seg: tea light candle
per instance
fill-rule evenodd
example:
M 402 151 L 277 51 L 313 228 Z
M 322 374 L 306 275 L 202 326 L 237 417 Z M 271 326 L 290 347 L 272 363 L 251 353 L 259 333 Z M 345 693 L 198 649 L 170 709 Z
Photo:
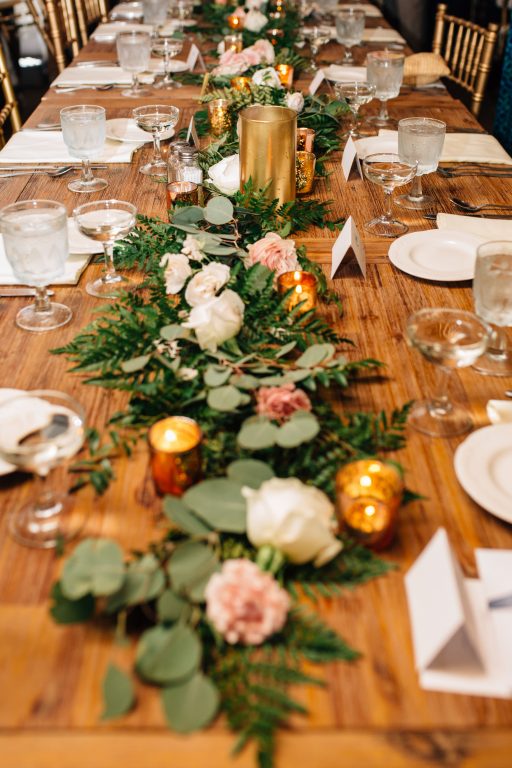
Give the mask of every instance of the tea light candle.
M 289 297 L 287 301 L 287 308 L 290 312 L 299 304 L 301 304 L 300 313 L 304 313 L 316 307 L 317 303 L 317 280 L 313 274 L 305 271 L 290 271 L 278 276 L 278 290 L 280 294 L 285 294 L 293 288 L 293 292 Z
M 275 69 L 278 74 L 281 85 L 288 89 L 292 88 L 293 80 L 294 68 L 287 64 L 276 64 Z
M 225 52 L 232 51 L 235 53 L 240 53 L 243 49 L 243 40 L 242 33 L 233 33 L 224 37 Z
M 193 182 L 187 181 L 173 181 L 175 182 L 168 183 L 166 188 L 167 198 L 167 209 L 170 215 L 178 203 L 193 205 L 198 205 L 199 201 L 199 192 L 198 185 Z
M 199 425 L 194 421 L 186 417 L 177 416 L 164 419 L 155 423 L 149 431 L 148 437 L 151 453 L 151 469 L 156 488 L 162 494 L 169 493 L 180 497 L 184 491 L 199 480 L 201 473 L 201 451 L 200 447 L 202 435 Z
M 214 136 L 219 136 L 228 131 L 231 125 L 231 117 L 229 109 L 229 101 L 225 99 L 216 99 L 208 103 L 208 110 L 211 132 Z
M 234 14 L 232 14 L 227 17 L 227 23 L 230 28 L 235 29 L 242 28 L 242 20 L 239 15 Z
M 242 76 L 238 76 L 231 79 L 230 83 L 231 87 L 237 90 L 241 91 L 246 90 L 250 91 L 251 78 Z
M 314 129 L 302 127 L 297 129 L 297 150 L 300 151 L 312 152 L 313 150 L 315 135 Z
M 280 39 L 280 38 L 284 37 L 284 31 L 281 29 L 275 28 L 267 31 L 266 34 L 272 44 L 272 45 L 276 46 Z

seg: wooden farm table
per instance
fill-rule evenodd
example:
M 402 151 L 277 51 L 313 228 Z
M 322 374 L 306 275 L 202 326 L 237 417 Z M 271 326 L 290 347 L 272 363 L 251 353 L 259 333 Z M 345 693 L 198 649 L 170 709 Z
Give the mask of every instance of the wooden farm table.
M 406 449 L 396 455 L 406 468 L 408 485 L 425 497 L 402 510 L 397 539 L 385 556 L 400 569 L 319 606 L 324 617 L 363 655 L 358 661 L 326 668 L 326 689 L 304 688 L 297 693 L 312 714 L 292 721 L 290 729 L 278 737 L 277 768 L 425 768 L 429 766 L 504 768 L 512 764 L 512 701 L 423 692 L 414 670 L 409 621 L 404 592 L 404 573 L 440 525 L 445 527 L 466 577 L 475 575 L 474 547 L 512 548 L 512 528 L 473 503 L 456 481 L 452 456 L 460 440 L 435 440 L 411 432 Z M 110 660 L 128 669 L 133 651 L 113 644 L 110 631 L 99 626 L 57 627 L 48 615 L 48 593 L 61 565 L 53 552 L 23 548 L 7 535 L 6 515 L 29 497 L 32 484 L 17 473 L 0 480 L 0 768 L 202 768 L 253 767 L 255 754 L 250 748 L 235 760 L 228 755 L 234 739 L 221 719 L 207 731 L 185 738 L 167 731 L 156 692 L 147 686 L 137 686 L 138 709 L 115 723 L 100 724 L 102 677 Z M 353 217 L 362 232 L 369 260 L 366 280 L 349 263 L 333 285 L 344 304 L 342 317 L 332 306 L 324 312 L 335 328 L 357 344 L 349 356 L 378 358 L 386 364 L 382 377 L 365 379 L 334 397 L 342 410 L 390 410 L 432 391 L 436 370 L 406 345 L 403 333 L 407 317 L 420 307 L 443 306 L 473 309 L 470 283 L 435 284 L 400 273 L 387 259 L 388 240 L 365 236 L 361 225 L 379 211 L 383 202 L 377 188 L 357 178 L 344 182 L 337 157 L 331 159 L 329 180 L 317 183 L 316 196 L 334 200 L 333 214 Z M 16 329 L 14 316 L 27 299 L 2 299 L 1 312 L 3 364 L 0 370 L 0 387 L 53 388 L 66 391 L 84 404 L 90 424 L 102 429 L 112 413 L 124 403 L 123 395 L 84 385 L 79 376 L 69 374 L 65 358 L 48 354 L 52 348 L 69 342 L 90 319 L 99 302 L 84 292 L 84 276 L 77 287 L 56 287 L 57 298 L 73 308 L 73 322 L 57 332 L 38 335 Z M 159 501 L 153 487 L 146 449 L 142 444 L 131 459 L 117 462 L 117 479 L 101 499 L 85 489 L 77 499 L 89 515 L 83 536 L 115 537 L 128 551 L 160 538 Z M 132 200 L 143 214 L 165 216 L 164 187 L 138 172 L 138 166 L 149 157 L 149 146 L 139 151 L 130 166 L 111 166 L 104 174 L 110 182 L 102 196 Z M 422 115 L 443 118 L 451 128 L 480 128 L 468 111 L 445 92 L 405 90 L 389 107 L 393 116 Z M 512 180 L 469 177 L 446 180 L 433 173 L 425 182 L 436 198 L 440 210 L 452 210 L 448 199 L 453 194 L 472 201 L 510 199 Z M 105 93 L 85 91 L 58 97 L 50 91 L 27 124 L 55 119 L 64 104 L 95 103 L 107 105 L 108 117 L 129 116 L 132 106 L 163 99 L 159 92 L 143 100 L 124 100 L 116 90 Z M 66 204 L 69 214 L 84 198 L 67 191 L 67 179 L 33 175 L 1 182 L 0 204 L 31 198 L 51 198 Z M 456 396 L 471 410 L 477 427 L 486 424 L 485 403 L 512 387 L 512 380 L 484 377 L 467 368 L 455 377 Z M 300 240 L 308 245 L 309 256 L 328 268 L 333 235 L 327 230 L 313 229 Z M 183 109 L 181 125 L 186 125 L 194 110 L 199 89 L 187 87 L 171 93 L 170 99 Z M 91 42 L 80 56 L 84 58 L 115 58 L 112 48 Z M 400 211 L 413 231 L 433 226 L 419 214 Z M 320 57 L 339 61 L 340 49 L 332 43 Z M 91 265 L 86 278 L 101 269 Z

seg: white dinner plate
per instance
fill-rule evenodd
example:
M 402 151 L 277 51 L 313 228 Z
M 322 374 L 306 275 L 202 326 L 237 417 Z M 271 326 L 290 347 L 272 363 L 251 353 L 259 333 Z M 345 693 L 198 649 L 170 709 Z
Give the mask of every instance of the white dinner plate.
M 455 472 L 461 485 L 471 498 L 486 510 L 501 519 L 512 524 L 512 424 L 497 424 L 480 429 L 472 433 L 457 449 L 454 460 Z
M 24 390 L 15 389 L 9 388 L 0 388 L 0 405 L 8 400 L 20 395 L 24 394 Z M 0 476 L 4 476 L 16 471 L 16 467 L 0 459 Z
M 389 254 L 390 261 L 400 270 L 413 276 L 434 281 L 450 282 L 468 280 L 473 279 L 477 248 L 486 239 L 476 235 L 455 230 L 434 230 L 409 233 L 395 240 L 390 247 Z
M 366 67 L 354 67 L 350 66 L 344 67 L 340 65 L 330 65 L 323 70 L 326 78 L 328 80 L 335 83 L 358 82 L 364 82 L 367 78 L 367 71 Z
M 125 118 L 115 118 L 106 121 L 106 136 L 110 139 L 123 142 L 142 144 L 140 143 L 152 142 L 152 135 L 149 133 L 139 128 L 133 119 Z M 165 140 L 171 138 L 174 134 L 174 129 L 171 128 L 163 134 L 161 138 Z

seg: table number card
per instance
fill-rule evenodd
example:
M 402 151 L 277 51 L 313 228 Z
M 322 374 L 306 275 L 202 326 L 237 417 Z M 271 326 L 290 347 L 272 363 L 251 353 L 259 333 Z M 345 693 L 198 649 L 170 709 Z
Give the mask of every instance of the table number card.
M 343 150 L 342 161 L 342 169 L 345 180 L 348 181 L 350 176 L 354 161 L 357 155 L 357 151 L 355 143 L 350 135 Z
M 348 252 L 349 256 L 345 263 L 349 262 L 351 257 L 355 256 L 364 278 L 366 275 L 366 258 L 364 246 L 352 216 L 350 216 L 346 222 L 340 234 L 335 242 L 332 250 L 331 279 L 333 279 L 344 261 Z
M 195 123 L 194 115 L 193 114 L 190 120 L 186 139 L 187 143 L 191 143 L 190 142 L 191 137 L 195 147 L 198 149 L 200 148 L 200 144 Z
M 319 69 L 313 79 L 309 87 L 309 91 L 310 95 L 314 95 L 317 91 L 321 84 L 325 78 L 324 70 Z
M 190 48 L 188 56 L 186 62 L 188 70 L 191 72 L 193 71 L 200 56 L 200 51 L 196 44 L 193 43 Z

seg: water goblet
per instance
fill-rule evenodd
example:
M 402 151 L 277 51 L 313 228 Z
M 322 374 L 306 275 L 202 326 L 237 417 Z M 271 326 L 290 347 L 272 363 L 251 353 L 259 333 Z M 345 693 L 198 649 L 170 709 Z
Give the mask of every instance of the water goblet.
M 344 57 L 341 63 L 343 65 L 349 65 L 353 64 L 354 60 L 352 52 L 352 48 L 360 44 L 362 40 L 365 26 L 365 13 L 363 9 L 350 6 L 341 8 L 337 11 L 335 20 L 337 41 L 344 46 Z
M 28 200 L 11 204 L 0 210 L 0 230 L 3 235 L 5 254 L 16 278 L 26 285 L 34 287 L 36 296 L 35 303 L 20 310 L 16 317 L 16 323 L 20 328 L 30 331 L 45 331 L 55 329 L 69 322 L 72 316 L 71 310 L 65 305 L 50 301 L 47 294 L 47 286 L 54 280 L 63 274 L 65 262 L 69 252 L 66 208 L 58 202 L 45 200 Z
M 122 91 L 122 96 L 133 97 L 146 96 L 151 92 L 139 85 L 138 78 L 139 74 L 148 69 L 151 55 L 151 35 L 147 32 L 142 32 L 132 31 L 130 32 L 122 32 L 117 35 L 116 42 L 117 54 L 120 66 L 124 70 L 132 73 L 132 84 L 130 88 Z
M 385 199 L 385 213 L 364 224 L 365 229 L 373 235 L 388 237 L 395 237 L 408 232 L 408 226 L 402 222 L 392 218 L 392 195 L 395 188 L 408 183 L 414 178 L 416 171 L 416 163 L 409 163 L 401 160 L 397 154 L 389 153 L 378 153 L 367 156 L 363 161 L 363 173 L 369 180 L 383 188 Z
M 72 157 L 76 157 L 82 160 L 82 173 L 79 179 L 69 182 L 67 186 L 69 190 L 80 193 L 89 193 L 99 191 L 107 187 L 109 183 L 104 179 L 94 177 L 90 165 L 90 161 L 99 155 L 104 147 L 106 135 L 106 111 L 102 106 L 88 105 L 77 105 L 63 108 L 60 112 L 60 119 L 63 139 Z
M 79 451 L 84 441 L 86 424 L 84 411 L 80 404 L 64 393 L 48 390 L 35 390 L 18 395 L 0 405 L 0 457 L 19 470 L 33 472 L 37 482 L 37 496 L 23 507 L 10 515 L 8 524 L 11 535 L 22 545 L 43 548 L 55 547 L 79 533 L 84 521 L 83 511 L 73 504 L 69 496 L 51 489 L 49 482 L 52 471 L 61 466 Z
M 181 83 L 174 80 L 171 75 L 170 68 L 171 60 L 181 52 L 183 47 L 183 41 L 165 37 L 156 40 L 153 45 L 153 52 L 158 56 L 163 57 L 164 69 L 164 78 L 154 86 L 157 89 L 168 89 L 181 87 Z
M 312 57 L 311 56 L 310 69 L 317 72 L 318 68 L 316 58 L 321 48 L 330 41 L 330 31 L 328 27 L 316 26 L 308 30 L 307 34 L 309 41 Z
M 167 163 L 162 159 L 160 143 L 164 132 L 175 126 L 179 117 L 179 108 L 169 105 L 151 105 L 135 108 L 132 113 L 135 120 L 139 128 L 152 134 L 153 138 L 154 150 L 152 160 L 140 168 L 138 172 L 148 175 L 152 175 L 167 176 Z
M 114 199 L 91 202 L 84 204 L 74 210 L 74 218 L 79 229 L 85 236 L 102 243 L 105 257 L 105 271 L 101 278 L 86 283 L 86 291 L 91 295 L 102 299 L 117 298 L 121 291 L 134 289 L 137 284 L 116 272 L 113 257 L 113 250 L 115 241 L 128 235 L 135 226 L 137 210 L 135 206 L 127 202 Z
M 153 25 L 154 28 L 164 24 L 166 20 L 168 10 L 166 4 L 160 0 L 143 0 L 143 19 L 145 24 Z
M 432 195 L 423 194 L 421 176 L 434 172 L 437 168 L 444 142 L 446 130 L 446 124 L 439 120 L 423 117 L 412 117 L 400 120 L 398 124 L 398 152 L 401 159 L 411 163 L 418 162 L 418 169 L 409 194 L 400 195 L 396 201 L 398 205 L 411 210 L 422 210 L 431 206 L 434 201 Z
M 494 241 L 481 244 L 477 251 L 473 289 L 476 314 L 494 328 L 487 352 L 473 367 L 482 374 L 496 376 L 512 376 L 512 349 L 508 344 L 504 328 L 512 326 L 512 241 Z
M 436 393 L 431 399 L 418 401 L 413 404 L 408 420 L 411 427 L 425 434 L 435 437 L 450 437 L 463 434 L 472 428 L 472 419 L 465 408 L 451 400 L 449 394 L 449 386 L 453 370 L 459 368 L 472 366 L 486 350 L 491 332 L 489 325 L 472 313 L 463 310 L 443 308 L 428 308 L 417 311 L 408 318 L 406 330 L 406 338 L 409 345 L 417 349 L 429 361 L 439 366 L 441 372 Z
M 404 59 L 404 54 L 387 51 L 368 52 L 367 59 L 367 80 L 376 86 L 376 98 L 380 100 L 381 104 L 379 115 L 367 119 L 379 127 L 391 126 L 394 122 L 390 119 L 387 107 L 387 101 L 398 96 L 403 79 Z
M 348 82 L 346 83 L 334 83 L 334 89 L 336 96 L 339 100 L 345 101 L 348 106 L 353 117 L 353 121 L 348 132 L 348 137 L 355 139 L 360 136 L 356 129 L 359 110 L 361 106 L 370 102 L 373 98 L 375 94 L 375 86 L 366 82 Z

